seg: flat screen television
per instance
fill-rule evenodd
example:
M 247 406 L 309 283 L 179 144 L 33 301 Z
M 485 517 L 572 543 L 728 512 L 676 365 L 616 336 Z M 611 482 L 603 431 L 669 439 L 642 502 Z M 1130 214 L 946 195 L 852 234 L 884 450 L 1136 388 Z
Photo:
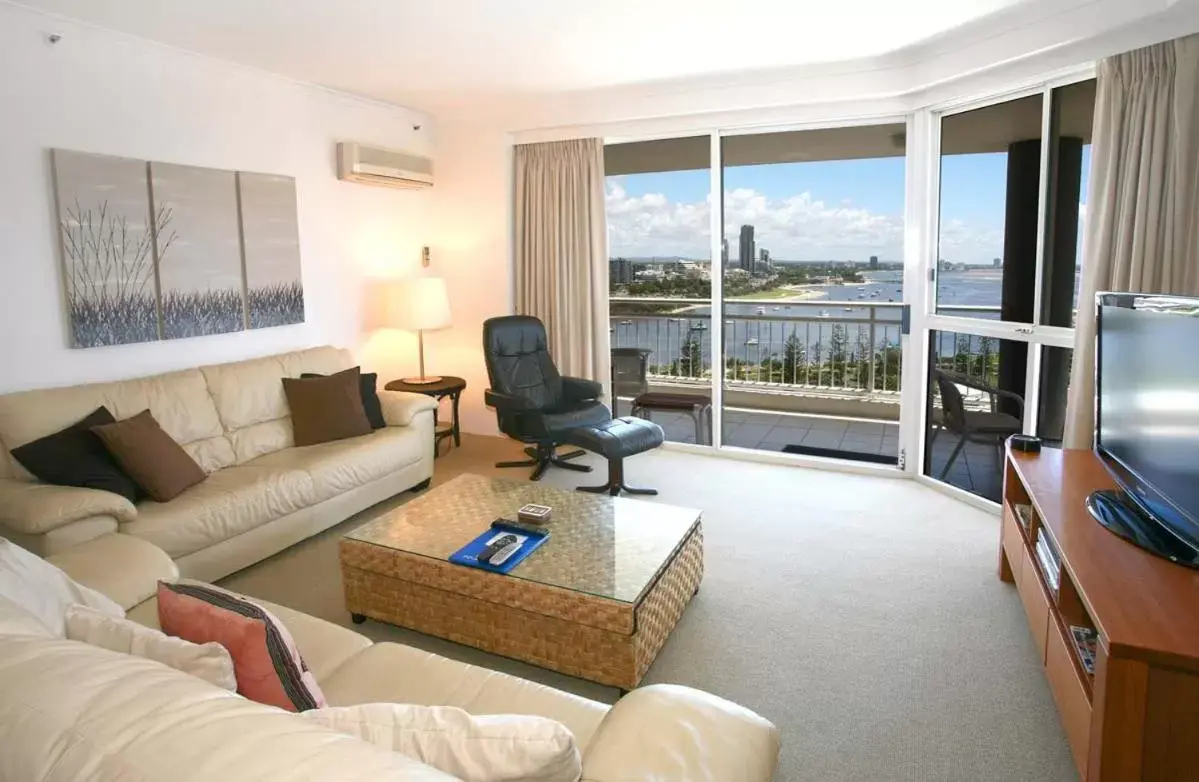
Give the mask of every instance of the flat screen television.
M 1095 450 L 1117 482 L 1121 490 L 1095 492 L 1086 500 L 1089 511 L 1106 528 L 1156 555 L 1199 569 L 1199 299 L 1161 295 L 1104 293 L 1097 296 L 1096 409 Z

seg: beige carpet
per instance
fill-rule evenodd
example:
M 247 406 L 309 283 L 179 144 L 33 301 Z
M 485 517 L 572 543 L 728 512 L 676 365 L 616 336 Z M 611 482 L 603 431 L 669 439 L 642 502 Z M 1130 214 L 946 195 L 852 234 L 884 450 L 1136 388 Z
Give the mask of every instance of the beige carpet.
M 702 688 L 751 707 L 778 724 L 784 748 L 777 780 L 1072 780 L 1076 776 L 1015 590 L 996 579 L 998 528 L 995 518 L 912 482 L 760 464 L 661 450 L 629 460 L 631 481 L 660 488 L 659 501 L 700 507 L 704 510 L 706 576 L 703 585 L 646 678 L 648 682 L 676 682 Z M 361 516 L 223 581 L 226 586 L 351 626 L 342 605 L 336 546 L 339 535 L 364 520 Z M 611 702 L 616 691 L 368 620 L 360 629 L 374 639 L 399 641 Z M 517 454 L 515 443 L 492 438 L 466 437 L 462 447 L 437 461 L 438 482 L 465 471 L 524 478 L 523 470 L 492 470 L 491 462 Z M 552 469 L 546 480 L 563 487 L 598 479 Z

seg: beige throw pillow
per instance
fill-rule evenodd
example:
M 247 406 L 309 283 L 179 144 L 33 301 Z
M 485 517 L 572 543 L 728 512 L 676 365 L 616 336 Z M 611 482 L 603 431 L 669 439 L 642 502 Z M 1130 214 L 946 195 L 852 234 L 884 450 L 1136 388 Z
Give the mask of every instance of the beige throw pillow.
M 327 707 L 303 712 L 303 717 L 327 727 L 403 754 L 467 782 L 578 782 L 582 772 L 581 757 L 572 733 L 562 724 L 547 718 L 529 715 L 472 715 L 457 707 L 377 703 L 346 707 Z
M 198 644 L 174 637 L 124 618 L 111 616 L 81 605 L 73 605 L 66 612 L 66 638 L 113 651 L 156 661 L 230 691 L 238 690 L 234 667 L 230 654 L 223 646 L 214 642 Z

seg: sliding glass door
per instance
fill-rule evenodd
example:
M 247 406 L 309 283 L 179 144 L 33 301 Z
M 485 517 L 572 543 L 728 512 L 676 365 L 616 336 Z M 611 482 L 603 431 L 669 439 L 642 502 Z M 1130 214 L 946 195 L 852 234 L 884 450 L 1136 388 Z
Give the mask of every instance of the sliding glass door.
M 711 444 L 712 352 L 709 335 L 712 304 L 710 248 L 710 137 L 705 135 L 605 145 L 605 156 L 609 259 L 610 342 L 612 346 L 613 414 L 626 415 L 635 412 L 661 425 L 669 442 Z
M 898 464 L 901 399 L 906 125 L 893 123 L 724 136 L 721 141 L 723 232 L 721 246 L 724 389 L 721 443 L 733 447 L 892 465 Z
M 1088 175 L 1095 81 L 1088 80 L 1069 84 L 1052 84 L 1003 101 L 940 114 L 936 119 L 937 202 L 935 255 L 929 261 L 932 282 L 925 325 L 927 366 L 923 474 L 981 497 L 998 502 L 1002 486 L 1002 442 L 1012 432 L 1038 434 L 1050 441 L 1061 439 L 1071 358 Z

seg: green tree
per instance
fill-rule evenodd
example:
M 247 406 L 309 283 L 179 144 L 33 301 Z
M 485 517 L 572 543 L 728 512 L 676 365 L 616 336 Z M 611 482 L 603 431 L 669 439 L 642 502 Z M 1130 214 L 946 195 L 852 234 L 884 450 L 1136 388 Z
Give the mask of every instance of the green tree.
M 699 335 L 690 331 L 680 347 L 679 359 L 674 362 L 671 374 L 682 377 L 698 378 L 703 376 L 703 364 L 702 345 Z
M 782 382 L 789 383 L 797 383 L 806 366 L 807 360 L 807 349 L 796 333 L 793 332 L 787 339 L 784 344 L 781 368 L 783 376 Z

